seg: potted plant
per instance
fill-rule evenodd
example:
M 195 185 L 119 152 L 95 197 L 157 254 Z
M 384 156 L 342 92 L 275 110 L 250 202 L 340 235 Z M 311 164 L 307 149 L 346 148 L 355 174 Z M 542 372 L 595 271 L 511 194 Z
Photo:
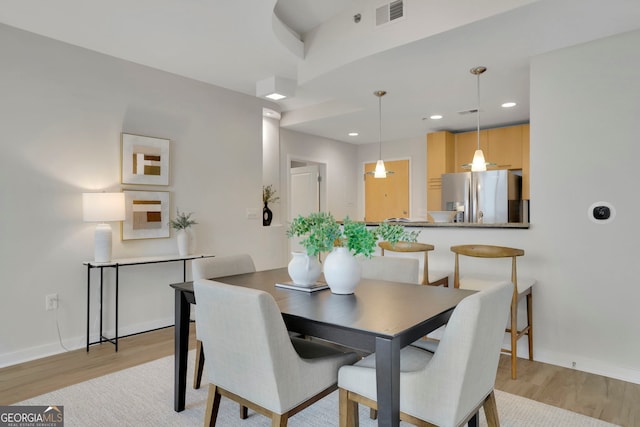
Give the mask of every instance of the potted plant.
M 274 203 L 278 201 L 280 197 L 275 195 L 276 191 L 271 184 L 263 187 L 263 201 L 264 205 L 263 210 L 263 226 L 270 226 L 273 216 L 273 212 L 268 208 L 268 203 Z
M 418 232 L 406 233 L 402 225 L 383 223 L 377 228 L 369 228 L 364 222 L 357 222 L 346 217 L 341 226 L 330 213 L 319 212 L 304 216 L 299 216 L 293 220 L 287 232 L 288 237 L 303 237 L 300 243 L 306 250 L 306 254 L 296 254 L 290 263 L 291 267 L 308 265 L 299 260 L 305 255 L 309 258 L 316 258 L 321 252 L 329 252 L 324 263 L 324 272 L 325 278 L 333 293 L 342 294 L 352 294 L 359 281 L 361 274 L 360 263 L 356 260 L 355 256 L 371 257 L 375 251 L 377 241 L 379 237 L 394 242 L 415 240 Z
M 169 225 L 177 232 L 178 251 L 180 256 L 188 256 L 192 251 L 192 242 L 193 240 L 190 231 L 191 226 L 198 223 L 192 218 L 193 213 L 188 213 L 180 212 L 179 209 L 176 209 L 177 214 L 176 218 L 169 221 Z

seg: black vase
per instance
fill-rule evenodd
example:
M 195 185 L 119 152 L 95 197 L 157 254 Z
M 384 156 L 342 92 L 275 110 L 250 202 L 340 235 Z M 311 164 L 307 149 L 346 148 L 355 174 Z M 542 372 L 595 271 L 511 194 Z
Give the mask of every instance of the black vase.
M 264 203 L 263 214 L 263 226 L 269 226 L 271 223 L 273 217 L 273 213 L 272 212 L 269 208 L 266 202 Z

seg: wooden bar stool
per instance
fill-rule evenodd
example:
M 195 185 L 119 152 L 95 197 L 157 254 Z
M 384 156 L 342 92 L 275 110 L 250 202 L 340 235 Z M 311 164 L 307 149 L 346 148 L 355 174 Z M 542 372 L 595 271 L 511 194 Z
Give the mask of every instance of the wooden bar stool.
M 424 253 L 423 262 L 423 269 L 421 283 L 423 285 L 427 285 L 438 286 L 443 285 L 448 288 L 449 282 L 449 272 L 441 271 L 430 271 L 428 267 L 428 252 L 434 250 L 434 245 L 415 242 L 397 242 L 393 244 L 387 241 L 378 242 L 378 245 L 381 249 L 381 255 L 384 256 L 386 251 L 410 253 Z
M 479 258 L 511 258 L 511 281 L 514 285 L 514 290 L 511 305 L 510 318 L 505 332 L 510 333 L 511 343 L 511 349 L 501 349 L 506 353 L 511 354 L 511 373 L 512 379 L 517 379 L 517 342 L 524 335 L 528 335 L 529 360 L 533 360 L 533 337 L 532 314 L 532 287 L 535 283 L 535 279 L 518 277 L 516 266 L 516 258 L 525 254 L 524 250 L 507 247 L 488 245 L 471 244 L 465 245 L 452 246 L 451 251 L 455 253 L 454 281 L 454 288 L 481 290 L 500 282 L 505 277 L 480 275 L 460 275 L 460 266 L 459 259 L 460 255 Z M 527 325 L 519 331 L 517 319 L 518 303 L 521 298 L 526 298 L 527 314 Z

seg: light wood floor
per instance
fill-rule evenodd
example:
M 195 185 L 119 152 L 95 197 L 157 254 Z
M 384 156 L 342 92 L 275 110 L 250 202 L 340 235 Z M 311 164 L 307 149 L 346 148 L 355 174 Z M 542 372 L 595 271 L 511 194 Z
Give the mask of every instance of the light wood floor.
M 547 364 L 519 359 L 517 380 L 510 380 L 510 358 L 504 354 L 501 359 L 496 382 L 497 389 L 627 427 L 640 426 L 640 386 L 622 381 Z M 0 405 L 8 405 L 67 386 L 173 354 L 174 350 L 173 327 L 120 339 L 118 353 L 114 353 L 114 347 L 110 344 L 93 345 L 89 353 L 82 349 L 0 369 Z M 190 348 L 195 346 L 194 329 L 192 325 Z M 188 387 L 192 379 L 188 376 Z

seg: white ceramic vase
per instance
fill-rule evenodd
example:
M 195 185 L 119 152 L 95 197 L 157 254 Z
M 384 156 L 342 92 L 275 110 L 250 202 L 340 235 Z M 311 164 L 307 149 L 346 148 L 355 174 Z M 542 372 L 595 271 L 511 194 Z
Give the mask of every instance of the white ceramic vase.
M 302 286 L 310 286 L 316 283 L 322 271 L 321 266 L 316 256 L 310 256 L 303 252 L 292 252 L 292 258 L 288 265 L 288 272 L 294 284 Z
M 324 276 L 326 281 L 330 288 L 332 293 L 337 294 L 353 294 L 361 278 L 362 270 L 361 264 L 346 247 L 336 247 L 332 252 L 327 255 L 324 264 Z
M 190 230 L 186 229 L 182 229 L 177 231 L 177 243 L 179 256 L 187 256 L 192 254 L 193 245 L 192 244 L 192 235 Z

